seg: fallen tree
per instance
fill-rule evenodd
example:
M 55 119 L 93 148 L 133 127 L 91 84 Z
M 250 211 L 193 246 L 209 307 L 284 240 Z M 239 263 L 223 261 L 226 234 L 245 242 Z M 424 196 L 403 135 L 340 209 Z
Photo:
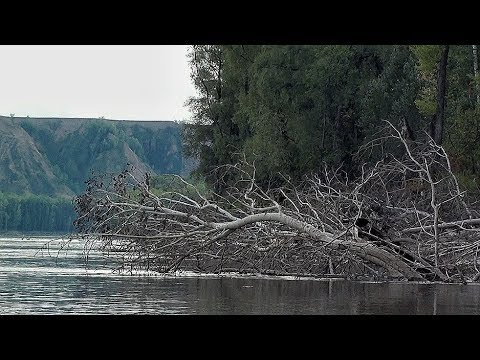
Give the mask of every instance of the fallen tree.
M 425 143 L 415 143 L 407 139 L 388 122 L 387 131 L 380 140 L 393 142 L 404 150 L 401 158 L 388 154 L 371 166 L 362 165 L 359 177 L 351 181 L 340 169 L 323 171 L 308 177 L 303 184 L 295 185 L 286 179 L 283 188 L 264 189 L 256 183 L 255 164 L 244 161 L 217 169 L 219 182 L 227 172 L 230 179 L 238 179 L 221 194 L 205 194 L 179 176 L 171 176 L 172 182 L 182 186 L 182 190 L 158 192 L 151 188 L 148 174 L 142 179 L 130 168 L 119 174 L 101 175 L 88 180 L 86 192 L 75 199 L 75 208 L 78 215 L 74 225 L 87 238 L 100 244 L 103 251 L 117 258 L 122 270 L 143 269 L 166 273 L 184 269 L 212 273 L 229 272 L 305 276 L 340 276 L 358 279 L 398 279 L 458 282 L 479 279 L 478 261 L 480 216 L 461 190 L 444 149 L 431 139 Z M 363 147 L 361 151 L 366 152 L 377 146 L 378 140 Z

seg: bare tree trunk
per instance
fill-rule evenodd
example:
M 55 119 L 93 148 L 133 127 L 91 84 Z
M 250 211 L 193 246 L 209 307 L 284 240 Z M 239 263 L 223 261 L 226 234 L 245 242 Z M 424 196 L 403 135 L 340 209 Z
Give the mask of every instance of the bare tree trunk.
M 437 144 L 441 146 L 443 138 L 443 133 L 445 114 L 446 95 L 447 79 L 447 65 L 448 61 L 449 45 L 445 45 L 441 55 L 437 76 L 437 107 L 435 116 L 432 120 L 431 129 L 431 133 L 432 137 Z
M 326 125 L 326 115 L 324 115 L 323 120 L 322 136 L 321 139 L 321 148 L 323 152 L 325 149 L 325 143 Z
M 473 59 L 474 78 L 475 88 L 476 93 L 477 105 L 479 105 L 480 103 L 480 92 L 478 80 L 478 60 L 477 49 L 477 45 L 472 45 Z

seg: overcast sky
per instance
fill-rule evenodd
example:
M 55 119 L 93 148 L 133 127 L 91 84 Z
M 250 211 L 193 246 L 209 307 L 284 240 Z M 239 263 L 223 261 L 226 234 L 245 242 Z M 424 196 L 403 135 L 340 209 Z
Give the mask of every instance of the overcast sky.
M 111 119 L 152 120 L 182 120 L 189 117 L 188 109 L 183 106 L 187 98 L 195 94 L 186 57 L 188 46 L 178 45 L 156 45 L 152 46 L 128 45 L 94 45 L 90 46 L 70 45 L 44 46 L 46 45 L 14 46 L 0 45 L 0 115 L 8 116 L 13 113 L 17 116 L 44 117 L 103 117 Z

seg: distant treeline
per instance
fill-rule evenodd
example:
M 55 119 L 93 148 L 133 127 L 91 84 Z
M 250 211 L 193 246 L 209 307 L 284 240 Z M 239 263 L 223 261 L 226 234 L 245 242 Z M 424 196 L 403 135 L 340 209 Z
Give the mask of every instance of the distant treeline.
M 65 197 L 53 197 L 44 195 L 24 194 L 21 195 L 12 193 L 0 192 L 0 232 L 74 232 L 75 230 L 73 223 L 76 217 L 73 205 L 73 198 Z M 188 195 L 193 190 L 182 182 L 177 178 L 171 175 L 160 175 L 156 176 L 151 176 L 150 185 L 153 192 L 157 194 L 167 191 L 177 191 Z M 205 181 L 201 179 L 193 177 L 187 177 L 186 180 L 195 185 L 197 189 L 205 195 L 208 191 Z
M 58 197 L 54 198 L 42 195 L 20 195 L 0 192 L 0 232 L 19 231 L 66 232 L 72 231 L 73 227 L 72 223 L 75 217 L 73 206 L 71 199 Z

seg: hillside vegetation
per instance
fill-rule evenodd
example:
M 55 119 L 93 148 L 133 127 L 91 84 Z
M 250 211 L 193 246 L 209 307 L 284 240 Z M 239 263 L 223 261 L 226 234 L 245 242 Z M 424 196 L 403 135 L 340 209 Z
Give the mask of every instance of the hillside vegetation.
M 184 158 L 181 149 L 181 126 L 177 123 L 169 121 L 126 121 L 99 119 L 47 118 L 11 117 L 0 116 L 0 231 L 67 231 L 72 229 L 73 208 L 71 202 L 72 197 L 85 190 L 85 180 L 96 174 L 122 171 L 128 164 L 133 165 L 138 173 L 148 172 L 152 174 L 189 174 L 194 162 Z
M 180 174 L 186 171 L 181 151 L 180 127 L 177 123 L 166 121 L 144 122 L 95 119 L 27 118 L 0 117 L 0 191 L 21 194 L 31 193 L 38 195 L 61 196 L 71 196 L 82 191 L 84 187 L 84 181 L 90 177 L 92 173 L 117 172 L 123 170 L 127 164 L 132 164 L 139 170 L 158 174 L 169 173 Z

